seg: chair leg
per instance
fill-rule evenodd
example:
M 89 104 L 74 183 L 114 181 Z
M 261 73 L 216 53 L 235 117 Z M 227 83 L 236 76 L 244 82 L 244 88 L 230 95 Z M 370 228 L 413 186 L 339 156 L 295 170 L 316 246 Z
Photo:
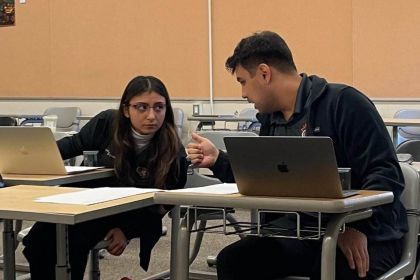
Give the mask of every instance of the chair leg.
M 420 246 L 418 246 L 416 260 L 416 265 L 415 270 L 412 275 L 410 275 L 404 278 L 404 280 L 414 280 L 412 279 L 420 280 L 419 262 L 420 258 L 420 254 L 419 249 L 420 251 Z
M 206 260 L 207 261 L 207 265 L 210 267 L 212 267 L 216 266 L 217 262 L 217 257 L 215 256 L 208 256 Z
M 89 274 L 90 280 L 100 280 L 99 258 L 99 250 L 97 249 L 92 249 L 90 253 L 90 276 Z
M 202 230 L 206 227 L 207 221 L 205 220 L 201 220 L 198 227 L 198 231 L 197 231 L 195 240 L 193 248 L 190 253 L 190 257 L 189 262 L 190 266 L 193 263 L 197 256 L 199 252 L 204 234 L 204 233 Z
M 167 234 L 168 228 L 166 226 L 162 226 L 162 236 L 166 236 Z
M 15 250 L 16 250 L 20 242 L 19 242 L 17 238 L 17 234 L 22 230 L 22 222 L 24 221 L 20 220 L 16 220 L 15 223 L 15 230 L 14 228 L 15 234 Z
M 229 214 L 226 217 L 226 218 L 233 226 L 236 231 L 237 232 L 241 232 L 242 229 L 241 228 L 238 224 L 238 222 L 235 217 Z M 238 236 L 242 239 L 246 236 L 243 234 L 238 234 Z
M 412 279 L 420 280 L 419 262 L 420 258 L 420 242 L 417 247 L 416 263 L 415 270 L 412 274 L 405 277 L 404 276 L 404 280 L 414 280 Z

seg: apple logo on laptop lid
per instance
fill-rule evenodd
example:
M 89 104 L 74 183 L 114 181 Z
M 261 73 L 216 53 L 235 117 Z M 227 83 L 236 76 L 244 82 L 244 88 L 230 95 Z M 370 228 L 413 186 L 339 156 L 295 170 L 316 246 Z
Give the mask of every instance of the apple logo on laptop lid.
M 29 154 L 29 153 L 25 146 L 22 146 L 19 150 L 21 154 L 25 155 Z
M 285 173 L 289 172 L 288 166 L 283 160 L 281 163 L 277 164 L 277 168 L 280 172 Z

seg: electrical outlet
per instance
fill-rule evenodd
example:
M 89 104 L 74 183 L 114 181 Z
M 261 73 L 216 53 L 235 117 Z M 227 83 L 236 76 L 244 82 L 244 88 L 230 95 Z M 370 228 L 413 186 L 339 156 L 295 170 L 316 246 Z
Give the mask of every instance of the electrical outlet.
M 193 104 L 193 114 L 194 116 L 199 115 L 200 115 L 201 110 L 200 106 L 201 108 L 200 104 Z
M 26 0 L 19 0 L 20 5 L 21 4 L 25 4 L 26 2 Z

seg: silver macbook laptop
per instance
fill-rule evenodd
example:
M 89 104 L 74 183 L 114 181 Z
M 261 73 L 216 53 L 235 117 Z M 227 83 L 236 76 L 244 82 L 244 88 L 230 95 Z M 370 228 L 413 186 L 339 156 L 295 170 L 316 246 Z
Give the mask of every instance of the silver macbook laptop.
M 49 127 L 0 127 L 0 174 L 15 174 L 60 175 L 64 175 L 87 171 L 99 168 L 95 167 L 65 166 L 62 159 L 52 132 Z
M 224 139 L 235 179 L 240 193 L 245 195 L 260 196 L 299 197 L 324 198 L 341 198 L 356 194 L 358 191 L 342 191 L 333 145 L 332 140 L 328 137 L 294 137 L 268 136 L 266 137 L 225 137 Z

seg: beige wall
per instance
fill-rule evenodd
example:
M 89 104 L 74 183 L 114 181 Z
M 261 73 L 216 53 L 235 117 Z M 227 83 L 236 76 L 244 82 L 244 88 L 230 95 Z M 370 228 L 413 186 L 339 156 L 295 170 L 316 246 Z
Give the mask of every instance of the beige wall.
M 0 51 L 2 55 L 0 70 L 0 97 L 79 97 L 84 98 L 119 97 L 128 80 L 139 74 L 156 75 L 164 81 L 173 97 L 207 99 L 209 95 L 207 0 L 130 0 L 120 1 L 100 0 L 78 1 L 52 0 L 28 0 L 26 5 L 16 2 L 16 26 L 0 28 Z M 420 2 L 416 0 L 395 1 L 387 0 L 321 0 L 317 1 L 297 0 L 212 0 L 214 92 L 216 99 L 240 97 L 240 88 L 224 69 L 224 62 L 240 39 L 258 30 L 270 29 L 279 33 L 285 38 L 292 50 L 299 70 L 308 73 L 315 73 L 335 82 L 342 82 L 354 85 L 372 97 L 419 97 L 420 83 L 416 83 L 417 75 L 420 71 L 420 35 Z
M 215 0 L 213 16 L 214 40 L 215 96 L 240 96 L 240 88 L 228 72 L 223 69 L 227 57 L 231 55 L 235 46 L 239 40 L 255 31 L 266 30 L 272 30 L 277 32 L 285 39 L 292 51 L 297 66 L 300 71 L 324 76 L 332 80 L 348 83 L 352 83 L 352 25 L 351 0 L 333 0 L 311 1 L 297 0 L 293 1 L 253 0 Z
M 354 23 L 353 38 L 354 50 L 354 84 L 371 96 L 386 97 L 420 97 L 420 85 L 419 81 L 420 71 L 420 1 L 416 0 L 393 1 L 389 0 L 372 0 L 366 1 L 358 0 L 353 2 Z

